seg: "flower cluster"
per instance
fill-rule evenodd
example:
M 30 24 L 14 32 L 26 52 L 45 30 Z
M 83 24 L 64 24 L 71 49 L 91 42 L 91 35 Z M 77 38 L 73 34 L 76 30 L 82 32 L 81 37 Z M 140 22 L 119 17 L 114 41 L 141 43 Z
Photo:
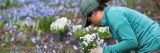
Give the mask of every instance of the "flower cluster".
M 99 37 L 98 33 L 94 33 L 92 34 L 88 34 L 82 37 L 79 38 L 82 40 L 82 43 L 80 43 L 81 45 L 81 50 L 82 48 L 85 53 L 88 53 L 90 49 L 97 47 L 104 43 L 104 40 Z
M 109 27 L 95 27 L 94 30 L 96 30 L 97 33 L 102 37 L 106 39 L 110 38 L 109 31 Z
M 50 26 L 50 30 L 54 33 L 64 32 L 69 26 L 71 23 L 72 22 L 65 17 L 61 17 L 63 18 L 60 18 L 56 20 L 53 22 L 52 23 Z
M 104 32 L 102 33 L 106 32 L 109 32 L 109 27 L 98 27 L 98 32 Z M 96 29 L 95 28 L 95 30 L 96 30 Z
M 82 25 L 75 25 L 71 28 L 73 29 L 73 34 L 76 39 L 86 34 L 85 28 L 84 30 L 82 27 Z
M 109 31 L 109 27 L 95 27 L 89 26 L 85 28 L 81 28 L 83 27 L 80 25 L 76 25 L 72 27 L 73 29 L 73 34 L 75 38 L 79 38 L 80 40 L 79 44 L 80 42 L 80 48 L 83 49 L 84 53 L 88 53 L 90 49 L 92 49 L 96 47 L 102 46 L 103 47 L 106 41 L 108 41 L 110 37 Z
M 82 29 L 82 25 L 75 25 L 72 27 L 73 31 L 80 30 Z
M 87 33 L 91 34 L 91 33 L 98 33 L 100 37 L 101 36 L 102 38 L 107 38 L 107 39 L 110 38 L 110 35 L 109 35 L 109 27 L 92 27 L 92 26 L 89 26 L 85 28 L 82 28 L 82 26 L 81 25 L 75 25 L 75 26 L 73 26 L 73 33 L 77 37 L 77 36 L 84 36 Z M 85 33 L 82 33 L 82 32 L 85 32 Z M 81 33 L 80 33 L 81 32 Z

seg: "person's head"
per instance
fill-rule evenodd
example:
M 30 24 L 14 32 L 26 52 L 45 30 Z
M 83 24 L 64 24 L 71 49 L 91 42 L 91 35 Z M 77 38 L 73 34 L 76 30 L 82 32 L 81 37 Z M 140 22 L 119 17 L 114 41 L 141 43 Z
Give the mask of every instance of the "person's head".
M 103 14 L 103 11 L 107 5 L 105 4 L 110 0 L 83 0 L 80 7 L 81 15 L 83 16 L 82 21 L 83 28 L 84 27 L 86 27 L 92 24 L 93 25 L 100 25 Z

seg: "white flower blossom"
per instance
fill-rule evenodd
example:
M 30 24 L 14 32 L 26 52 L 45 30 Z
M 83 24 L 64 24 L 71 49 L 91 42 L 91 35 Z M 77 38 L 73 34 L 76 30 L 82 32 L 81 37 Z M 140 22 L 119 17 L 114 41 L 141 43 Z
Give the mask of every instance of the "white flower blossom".
M 52 22 L 52 24 L 50 26 L 50 30 L 57 30 L 55 31 L 63 30 L 71 24 L 71 21 L 66 18 L 67 17 L 64 17 L 60 18 L 56 20 L 54 21 L 56 22 Z
M 73 32 L 79 29 L 81 30 L 82 29 L 82 25 L 75 25 L 71 28 L 73 28 Z
M 109 27 L 99 27 L 98 30 L 100 32 L 105 32 L 109 31 Z
M 109 30 L 109 27 L 96 27 L 88 26 L 90 27 L 86 27 L 85 30 L 84 28 L 85 32 L 90 33 L 83 36 L 84 37 L 80 37 L 78 38 L 82 40 L 81 44 L 82 42 L 82 47 L 80 48 L 84 49 L 85 47 L 85 50 L 90 50 L 88 49 L 94 48 L 100 46 L 101 47 L 104 43 L 105 41 L 104 40 L 108 34 Z M 83 29 L 82 28 L 82 30 L 83 30 Z M 91 33 L 93 34 L 90 34 Z M 89 47 L 91 48 L 88 48 Z
M 85 35 L 84 37 L 80 37 L 80 39 L 83 39 L 83 42 L 82 43 L 86 46 L 88 46 L 89 43 L 93 42 L 97 35 L 97 33 L 93 33 L 93 34 L 90 35 L 90 34 Z

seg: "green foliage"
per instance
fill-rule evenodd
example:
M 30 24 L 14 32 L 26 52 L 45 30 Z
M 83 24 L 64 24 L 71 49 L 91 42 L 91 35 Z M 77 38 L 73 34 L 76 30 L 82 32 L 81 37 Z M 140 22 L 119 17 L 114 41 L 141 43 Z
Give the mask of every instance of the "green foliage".
M 28 47 L 31 48 L 35 46 L 32 42 L 31 39 L 31 38 L 27 40 L 23 43 Z
M 4 20 L 0 20 L 0 29 L 3 29 L 4 25 Z
M 46 32 L 50 31 L 50 24 L 53 23 L 51 22 L 55 20 L 55 17 L 51 16 L 47 16 L 43 17 L 40 17 L 37 21 L 37 26 L 38 30 L 45 31 Z
M 76 39 L 85 35 L 87 33 L 81 29 L 77 29 L 77 30 L 73 32 L 73 34 L 75 38 Z
M 125 0 L 127 3 L 127 7 L 131 8 L 135 8 L 136 6 L 136 4 L 137 0 Z
M 26 36 L 27 37 L 28 36 L 24 33 L 18 37 L 17 40 L 22 41 L 23 42 L 27 40 Z
M 98 32 L 98 33 L 101 38 L 108 39 L 111 37 L 109 33 L 107 32 Z
M 0 48 L 2 48 L 7 45 L 4 43 L 0 43 Z
M 10 0 L 5 0 L 5 5 L 3 6 L 8 7 L 11 5 Z
M 6 32 L 5 31 L 4 37 L 3 41 L 4 39 L 7 44 L 11 39 L 11 35 Z
M 89 53 L 91 51 L 88 49 L 92 49 L 96 47 L 96 45 L 92 45 L 96 43 L 97 42 L 92 42 L 87 45 L 89 46 L 86 46 L 82 43 L 80 43 L 80 49 L 81 47 L 84 53 Z

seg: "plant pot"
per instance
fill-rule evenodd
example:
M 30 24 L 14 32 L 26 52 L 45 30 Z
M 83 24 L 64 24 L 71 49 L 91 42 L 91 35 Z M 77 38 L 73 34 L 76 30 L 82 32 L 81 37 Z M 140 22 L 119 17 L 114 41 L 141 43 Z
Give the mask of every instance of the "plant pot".
M 65 32 L 61 32 L 56 34 L 53 33 L 53 39 L 56 41 L 64 41 L 64 38 L 67 37 L 67 33 Z

